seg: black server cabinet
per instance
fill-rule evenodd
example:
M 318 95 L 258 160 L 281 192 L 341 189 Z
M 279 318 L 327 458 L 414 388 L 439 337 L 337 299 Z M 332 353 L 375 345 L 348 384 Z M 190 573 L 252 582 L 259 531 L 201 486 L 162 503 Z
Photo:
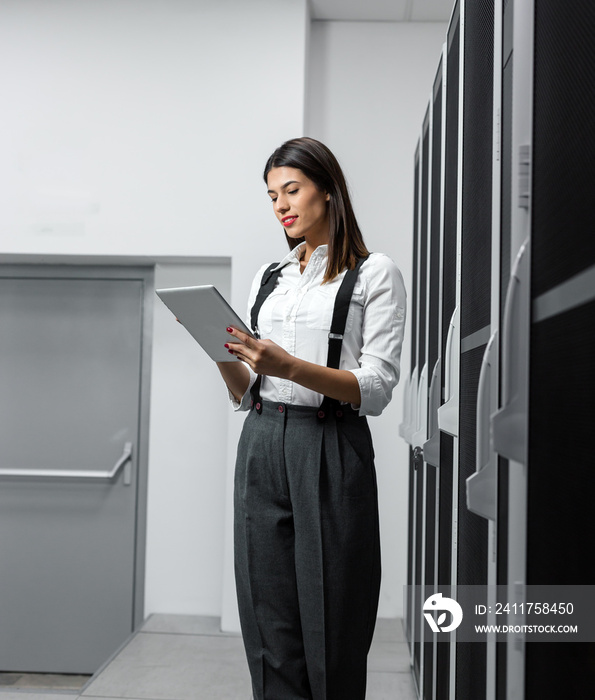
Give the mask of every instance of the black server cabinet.
M 440 315 L 441 285 L 441 264 L 443 156 L 443 59 L 440 59 L 432 90 L 430 134 L 431 149 L 430 154 L 428 237 L 427 267 L 428 271 L 427 298 L 427 329 L 426 364 L 430 385 L 428 396 L 428 438 L 437 437 L 437 411 L 439 404 L 440 386 L 439 365 L 441 320 Z M 424 515 L 424 600 L 435 592 L 437 573 L 436 569 L 438 476 L 439 456 L 436 449 L 431 449 L 429 440 L 423 445 L 424 495 L 425 510 Z M 434 697 L 435 658 L 436 635 L 425 626 L 424 635 L 422 698 L 430 700 Z
M 457 561 L 457 585 L 488 585 L 488 522 L 465 507 L 467 479 L 476 471 L 476 422 L 478 387 L 481 364 L 491 333 L 492 175 L 494 16 L 494 0 L 475 0 L 464 4 L 463 73 L 463 139 L 461 233 L 461 328 L 460 395 Z M 486 644 L 456 642 L 456 700 L 474 700 L 486 695 Z
M 411 442 L 409 434 L 412 418 L 411 413 L 411 394 L 418 389 L 413 384 L 417 366 L 418 304 L 418 262 L 419 254 L 418 247 L 420 171 L 420 157 L 421 143 L 418 143 L 415 153 L 414 170 L 413 246 L 411 312 L 411 362 L 409 380 L 405 398 L 406 402 L 402 437 Z M 413 658 L 414 606 L 415 567 L 416 507 L 417 473 L 412 446 L 409 450 L 408 517 L 408 557 L 405 630 L 412 658 Z
M 442 259 L 442 293 L 440 303 L 441 326 L 440 331 L 440 406 L 444 405 L 448 367 L 446 363 L 448 339 L 450 325 L 456 306 L 459 155 L 459 113 L 460 9 L 458 0 L 454 6 L 447 34 L 445 54 L 446 66 L 445 93 L 442 98 L 445 102 L 444 147 L 444 185 Z M 438 473 L 439 501 L 438 505 L 437 572 L 437 582 L 443 591 L 452 582 L 453 505 L 454 436 L 440 429 L 439 436 L 439 449 L 440 463 Z M 436 667 L 435 700 L 448 700 L 450 693 L 451 646 L 445 642 L 436 645 Z
M 592 500 L 595 489 L 593 451 L 586 436 L 592 434 L 595 421 L 595 140 L 595 93 L 592 86 L 595 73 L 595 4 L 590 0 L 577 0 L 563 5 L 556 0 L 534 0 L 533 133 L 531 205 L 531 289 L 532 313 L 530 355 L 527 531 L 527 584 L 550 584 L 560 586 L 576 584 L 595 584 L 595 564 L 586 543 L 595 529 Z M 595 643 L 525 643 L 525 699 L 532 700 L 566 697 L 583 698 L 592 696 L 595 673 Z
M 500 298 L 500 307 L 499 327 L 502 328 L 505 305 L 505 297 L 511 271 L 512 158 L 513 82 L 513 13 L 515 0 L 503 0 L 501 7 L 502 19 L 502 60 L 500 154 L 501 171 L 500 230 L 499 256 L 500 276 L 499 294 Z M 497 562 L 496 583 L 503 588 L 508 582 L 508 519 L 509 461 L 500 455 L 498 461 L 497 488 Z M 498 641 L 496 651 L 496 700 L 506 700 L 507 695 L 506 676 L 507 657 L 505 635 Z M 507 600 L 500 600 L 505 604 Z
M 417 429 L 413 437 L 413 448 L 420 448 L 426 438 L 423 432 L 427 423 L 427 368 L 426 362 L 427 344 L 427 312 L 428 300 L 427 289 L 428 239 L 427 235 L 429 212 L 430 128 L 430 111 L 428 106 L 423 124 L 421 143 L 421 162 L 419 207 L 418 254 L 417 362 L 419 387 L 417 405 Z M 423 641 L 424 629 L 422 625 L 421 609 L 423 605 L 422 595 L 424 564 L 425 535 L 424 520 L 425 511 L 424 504 L 424 480 L 423 459 L 414 459 L 414 468 L 416 472 L 415 521 L 414 612 L 413 673 L 419 691 L 422 687 Z

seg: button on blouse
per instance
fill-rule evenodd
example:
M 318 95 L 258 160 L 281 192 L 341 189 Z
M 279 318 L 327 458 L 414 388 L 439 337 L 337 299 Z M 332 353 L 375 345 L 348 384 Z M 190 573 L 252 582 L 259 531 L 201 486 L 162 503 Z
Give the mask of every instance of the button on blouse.
M 350 304 L 342 348 L 340 368 L 350 371 L 357 377 L 361 394 L 360 415 L 379 415 L 389 402 L 400 375 L 400 359 L 406 312 L 406 294 L 401 274 L 394 262 L 384 254 L 372 253 L 360 269 Z M 328 339 L 336 295 L 346 272 L 343 272 L 330 282 L 322 284 L 327 262 L 328 245 L 321 245 L 312 254 L 302 275 L 300 271 L 300 257 L 305 247 L 304 242 L 291 251 L 277 267 L 283 267 L 276 286 L 261 307 L 258 320 L 259 337 L 271 339 L 292 355 L 313 363 L 327 366 Z M 264 376 L 261 385 L 261 398 L 279 403 L 318 406 L 323 399 L 322 395 L 286 379 Z M 268 265 L 264 265 L 254 277 L 248 302 L 248 321 L 264 272 Z M 250 406 L 250 389 L 257 375 L 249 368 L 250 384 L 240 403 L 229 396 L 236 410 L 248 410 Z

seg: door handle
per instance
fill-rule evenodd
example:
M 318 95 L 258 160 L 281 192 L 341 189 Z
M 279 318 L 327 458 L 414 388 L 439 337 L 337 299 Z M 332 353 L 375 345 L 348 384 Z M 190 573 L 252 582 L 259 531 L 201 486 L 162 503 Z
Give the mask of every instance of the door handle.
M 416 415 L 414 428 L 412 434 L 412 447 L 421 447 L 427 439 L 427 425 L 428 403 L 427 363 L 423 365 L 419 380 L 417 393 L 416 410 Z
M 508 459 L 526 465 L 527 457 L 528 370 L 530 323 L 530 251 L 528 239 L 520 248 L 512 271 L 507 292 L 503 325 L 502 348 L 502 372 L 501 376 L 502 392 L 502 407 L 492 414 L 491 421 L 493 446 L 497 453 Z
M 110 470 L 101 471 L 97 470 L 55 470 L 33 469 L 0 469 L 0 477 L 30 478 L 69 479 L 97 481 L 112 480 L 125 465 L 123 484 L 129 486 L 131 482 L 132 442 L 126 442 L 121 456 L 115 464 Z
M 495 455 L 490 449 L 489 439 L 490 425 L 490 418 L 493 400 L 492 393 L 492 373 L 497 365 L 498 335 L 496 330 L 487 345 L 482 362 L 480 373 L 477 398 L 476 423 L 476 472 L 466 479 L 467 509 L 474 513 L 489 520 L 496 520 L 496 501 L 497 481 L 496 460 Z
M 452 315 L 448 332 L 445 356 L 445 403 L 438 408 L 438 423 L 440 430 L 454 437 L 458 437 L 459 405 L 459 374 L 460 352 L 459 307 L 457 306 Z
M 418 386 L 418 369 L 416 365 L 411 376 L 408 388 L 408 398 L 407 423 L 404 427 L 403 436 L 406 442 L 412 445 L 413 435 L 416 429 L 417 402 Z
M 425 461 L 435 467 L 439 467 L 440 461 L 440 439 L 438 423 L 438 410 L 440 405 L 441 383 L 441 358 L 439 357 L 436 362 L 433 371 L 429 394 L 428 434 L 428 439 L 423 446 L 423 450 L 425 457 Z
M 409 389 L 411 380 L 409 375 L 407 375 L 404 380 L 403 399 L 403 416 L 402 421 L 399 427 L 399 434 L 401 438 L 406 438 L 406 431 L 408 426 L 409 420 L 408 411 L 409 413 Z

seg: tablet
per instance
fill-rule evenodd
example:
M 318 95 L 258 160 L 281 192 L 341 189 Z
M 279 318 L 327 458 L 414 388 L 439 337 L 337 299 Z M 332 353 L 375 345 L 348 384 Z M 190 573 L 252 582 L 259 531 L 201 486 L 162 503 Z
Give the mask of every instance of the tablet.
M 240 342 L 227 334 L 226 327 L 231 326 L 253 336 L 250 330 L 213 285 L 159 289 L 155 292 L 175 316 L 213 360 L 221 362 L 238 361 L 236 357 L 229 353 L 224 344 L 231 341 Z

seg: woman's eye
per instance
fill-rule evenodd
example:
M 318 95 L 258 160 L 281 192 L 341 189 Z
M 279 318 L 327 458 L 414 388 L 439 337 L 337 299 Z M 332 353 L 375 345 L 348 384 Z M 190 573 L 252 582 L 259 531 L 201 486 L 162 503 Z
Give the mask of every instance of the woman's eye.
M 288 194 L 296 194 L 298 191 L 298 189 L 294 189 L 296 190 L 288 191 Z
M 271 203 L 272 203 L 276 202 L 277 198 L 271 198 Z

